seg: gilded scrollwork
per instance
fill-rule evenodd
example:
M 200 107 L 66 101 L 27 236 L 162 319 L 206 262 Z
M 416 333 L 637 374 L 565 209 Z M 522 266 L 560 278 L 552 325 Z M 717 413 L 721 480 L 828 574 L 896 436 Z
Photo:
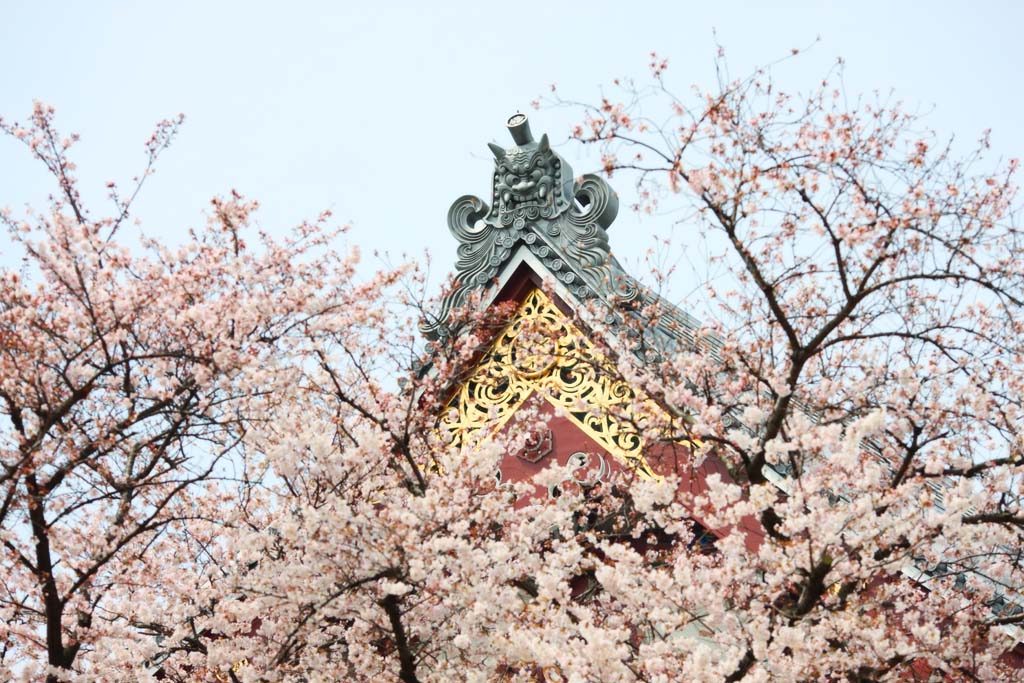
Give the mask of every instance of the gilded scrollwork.
M 457 446 L 476 435 L 483 436 L 498 431 L 530 396 L 536 394 L 564 412 L 580 429 L 640 476 L 651 478 L 657 477 L 644 458 L 645 442 L 637 427 L 641 412 L 661 410 L 651 400 L 640 398 L 627 382 L 617 376 L 609 362 L 540 289 L 534 289 L 526 297 L 519 309 L 488 350 L 472 375 L 456 392 L 440 422 L 440 430 Z

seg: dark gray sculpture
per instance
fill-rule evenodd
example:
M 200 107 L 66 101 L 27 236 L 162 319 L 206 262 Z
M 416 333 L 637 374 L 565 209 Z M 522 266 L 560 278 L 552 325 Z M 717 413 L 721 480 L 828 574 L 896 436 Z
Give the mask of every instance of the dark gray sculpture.
M 478 197 L 466 194 L 455 201 L 448 213 L 448 227 L 459 243 L 456 270 L 457 286 L 444 299 L 436 317 L 422 326 L 429 337 L 442 336 L 449 313 L 465 302 L 469 293 L 492 282 L 519 244 L 525 244 L 547 269 L 580 300 L 596 297 L 615 302 L 632 301 L 639 295 L 639 289 L 610 253 L 607 232 L 617 213 L 618 199 L 606 182 L 596 175 L 585 174 L 577 184 L 569 164 L 552 150 L 546 134 L 534 141 L 526 115 L 516 114 L 507 121 L 515 146 L 506 149 L 490 142 L 495 159 L 490 206 Z

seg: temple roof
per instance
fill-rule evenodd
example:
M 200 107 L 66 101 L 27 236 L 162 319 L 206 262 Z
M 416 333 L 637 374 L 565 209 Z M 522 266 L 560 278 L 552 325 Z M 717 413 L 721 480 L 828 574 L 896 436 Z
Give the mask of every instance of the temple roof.
M 443 299 L 439 310 L 423 322 L 422 329 L 430 338 L 447 337 L 447 321 L 452 311 L 468 303 L 471 293 L 480 292 L 485 307 L 496 300 L 525 265 L 544 281 L 553 283 L 553 293 L 574 309 L 589 303 L 600 303 L 606 313 L 603 321 L 611 333 L 643 334 L 643 348 L 659 352 L 680 347 L 697 348 L 714 355 L 722 342 L 712 335 L 696 336 L 701 323 L 694 317 L 642 285 L 628 274 L 611 252 L 608 232 L 618 212 L 618 196 L 605 180 L 591 173 L 575 179 L 570 165 L 551 148 L 547 135 L 534 140 L 526 115 L 516 114 L 506 122 L 514 143 L 509 149 L 492 143 L 488 145 L 495 156 L 490 204 L 472 194 L 459 197 L 448 211 L 448 225 L 458 244 L 454 287 Z M 785 491 L 789 473 L 782 465 L 765 465 L 765 476 Z M 917 582 L 941 572 L 941 566 L 927 572 L 908 562 L 902 572 Z M 865 442 L 864 446 L 891 467 L 875 443 Z M 941 484 L 931 485 L 941 507 Z M 1007 627 L 1019 641 L 1022 631 L 1016 627 Z M 998 610 L 1021 609 L 1016 604 L 1007 603 Z M 755 431 L 736 419 L 736 426 Z M 630 318 L 643 324 L 626 324 Z
M 422 330 L 432 338 L 446 336 L 446 321 L 453 310 L 465 304 L 473 292 L 480 291 L 486 304 L 491 302 L 523 263 L 541 278 L 552 282 L 557 293 L 570 307 L 592 302 L 606 305 L 605 323 L 614 326 L 643 311 L 657 310 L 654 327 L 649 330 L 660 345 L 692 344 L 699 323 L 695 318 L 644 287 L 628 274 L 611 252 L 608 232 L 618 212 L 618 196 L 605 180 L 591 173 L 575 179 L 570 165 L 552 149 L 546 134 L 535 141 L 525 114 L 516 114 L 506 122 L 514 144 L 506 149 L 494 143 L 488 144 L 495 158 L 489 203 L 473 195 L 464 195 L 455 201 L 448 212 L 448 228 L 458 242 L 455 285 L 443 300 L 439 311 L 423 323 Z

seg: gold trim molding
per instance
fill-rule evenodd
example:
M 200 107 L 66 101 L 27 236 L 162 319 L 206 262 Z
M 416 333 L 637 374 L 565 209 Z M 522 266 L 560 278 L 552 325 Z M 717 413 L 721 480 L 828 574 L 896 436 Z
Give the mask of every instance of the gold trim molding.
M 535 392 L 557 408 L 583 431 L 643 478 L 659 478 L 644 459 L 644 440 L 638 428 L 646 416 L 665 414 L 652 400 L 642 398 L 615 372 L 615 368 L 540 289 L 533 289 L 525 298 L 515 315 L 493 343 L 469 378 L 451 399 L 439 425 L 442 434 L 447 434 L 454 445 L 459 446 L 474 436 L 482 437 L 496 433 Z

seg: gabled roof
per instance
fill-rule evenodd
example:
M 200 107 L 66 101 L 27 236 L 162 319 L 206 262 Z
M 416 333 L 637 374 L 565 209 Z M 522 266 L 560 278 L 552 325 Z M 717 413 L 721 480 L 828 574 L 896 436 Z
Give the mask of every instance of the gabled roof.
M 553 293 L 576 312 L 589 303 L 601 303 L 607 312 L 603 321 L 613 335 L 621 332 L 635 337 L 637 326 L 626 324 L 630 317 L 640 322 L 647 347 L 662 351 L 681 348 L 697 348 L 715 355 L 722 341 L 710 335 L 697 336 L 700 321 L 637 282 L 610 252 L 608 231 L 618 212 L 618 196 L 601 177 L 588 173 L 575 180 L 570 165 L 551 148 L 546 135 L 535 141 L 525 115 L 515 114 L 507 123 L 515 145 L 509 148 L 488 144 L 495 157 L 490 204 L 473 195 L 465 195 L 455 200 L 448 213 L 448 227 L 458 242 L 455 286 L 443 300 L 439 311 L 421 325 L 424 333 L 433 338 L 447 336 L 446 322 L 452 311 L 467 303 L 472 292 L 481 292 L 481 305 L 489 306 L 522 282 L 524 267 L 553 287 Z M 942 571 L 941 566 L 926 572 L 911 563 L 902 568 L 902 573 L 919 583 Z M 788 472 L 767 465 L 764 472 L 774 484 L 787 491 Z M 1020 608 L 1007 598 L 993 613 L 1011 612 Z M 1003 628 L 1020 641 L 1022 629 L 1008 626 Z M 867 442 L 864 447 L 884 460 L 876 444 Z M 737 427 L 751 429 L 737 421 Z

